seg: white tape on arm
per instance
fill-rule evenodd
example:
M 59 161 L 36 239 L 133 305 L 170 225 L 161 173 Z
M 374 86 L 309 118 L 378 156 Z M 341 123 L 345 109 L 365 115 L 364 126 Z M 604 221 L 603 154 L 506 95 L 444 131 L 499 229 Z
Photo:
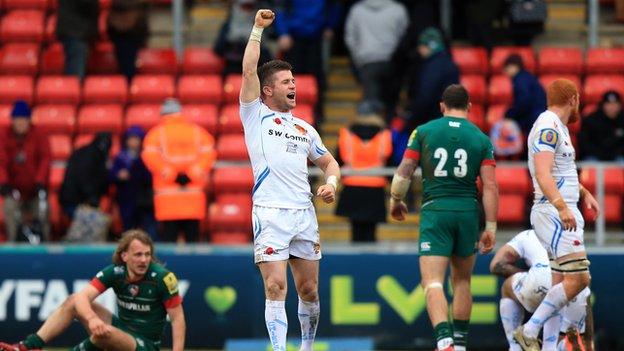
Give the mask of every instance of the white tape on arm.
M 411 179 L 405 178 L 395 173 L 392 180 L 391 189 L 391 197 L 396 200 L 402 200 L 405 196 L 409 188 Z
M 338 180 L 337 176 L 333 175 L 329 175 L 326 180 L 326 184 L 332 185 L 334 188 L 334 190 L 337 190 L 338 184 Z
M 252 41 L 262 42 L 261 41 L 262 33 L 264 28 L 260 27 L 258 27 L 254 25 L 250 34 L 249 40 Z

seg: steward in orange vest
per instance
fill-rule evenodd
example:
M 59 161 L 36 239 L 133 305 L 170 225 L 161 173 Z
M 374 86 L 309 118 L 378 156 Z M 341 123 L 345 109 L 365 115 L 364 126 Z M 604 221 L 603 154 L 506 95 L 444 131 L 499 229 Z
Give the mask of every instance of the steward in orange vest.
M 336 215 L 348 217 L 351 223 L 353 241 L 374 241 L 377 222 L 385 222 L 387 213 L 386 207 L 385 187 L 388 183 L 387 177 L 383 176 L 342 176 L 343 189 L 340 195 L 336 211 Z M 362 170 L 385 167 L 392 152 L 392 143 L 390 130 L 384 128 L 384 121 L 376 114 L 370 113 L 358 116 L 358 120 L 348 128 L 342 128 L 339 133 L 337 157 L 338 162 L 346 169 Z M 368 112 L 362 107 L 358 106 L 358 112 Z
M 216 158 L 216 153 L 214 149 L 214 138 L 203 128 L 186 120 L 181 113 L 181 108 L 176 99 L 168 99 L 161 109 L 162 121 L 150 130 L 144 140 L 143 160 L 153 177 L 155 218 L 163 224 L 164 239 L 168 241 L 175 241 L 180 231 L 186 233 L 186 241 L 196 241 L 199 235 L 199 222 L 205 218 L 206 210 L 206 195 L 204 190 L 206 186 L 210 170 Z

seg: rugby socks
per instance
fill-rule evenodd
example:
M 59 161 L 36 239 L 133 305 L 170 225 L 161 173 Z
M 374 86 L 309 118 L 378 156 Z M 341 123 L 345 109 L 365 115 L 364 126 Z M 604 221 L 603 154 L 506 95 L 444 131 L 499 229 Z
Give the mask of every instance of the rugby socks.
M 455 351 L 466 351 L 468 333 L 469 325 L 469 320 L 461 320 L 455 319 L 453 322 L 453 339 L 455 347 Z
M 320 306 L 319 301 L 311 302 L 304 301 L 299 297 L 298 312 L 298 317 L 300 322 L 301 328 L 302 341 L 300 351 L 312 351 L 314 341 L 319 320 L 320 312 Z
M 543 343 L 542 350 L 556 350 L 559 335 L 559 331 L 561 323 L 561 316 L 560 312 L 556 312 L 544 323 L 543 332 Z
M 448 322 L 441 322 L 434 327 L 434 334 L 437 341 L 437 346 L 438 350 L 443 350 L 454 344 L 453 342 L 451 326 Z
M 524 317 L 524 309 L 517 303 L 513 299 L 509 298 L 502 298 L 499 307 L 500 315 L 506 337 L 510 347 L 509 350 L 514 351 L 521 351 L 521 348 L 513 338 L 513 333 L 517 327 L 521 324 Z
M 565 322 L 564 324 L 562 320 L 562 326 L 565 325 L 568 327 L 572 327 L 576 329 L 581 333 L 585 333 L 585 320 L 587 312 L 586 308 L 587 306 L 587 298 L 591 293 L 589 287 L 587 287 L 582 291 L 573 299 L 569 302 L 561 312 L 562 318 Z M 560 330 L 560 331 L 564 333 L 568 330 Z
M 286 341 L 288 326 L 287 317 L 285 309 L 285 301 L 278 301 L 266 300 L 265 305 L 265 320 L 267 328 L 273 349 L 273 351 L 286 351 Z
M 549 318 L 566 305 L 568 301 L 566 297 L 564 288 L 562 283 L 558 283 L 550 288 L 546 296 L 534 313 L 529 321 L 524 326 L 524 336 L 532 338 L 537 338 L 540 330 L 544 324 Z
M 22 343 L 29 349 L 41 349 L 44 347 L 45 343 L 37 334 L 34 333 L 27 336 Z
M 70 350 L 73 351 L 102 351 L 102 350 L 93 344 L 89 338 L 87 338 L 79 344 Z

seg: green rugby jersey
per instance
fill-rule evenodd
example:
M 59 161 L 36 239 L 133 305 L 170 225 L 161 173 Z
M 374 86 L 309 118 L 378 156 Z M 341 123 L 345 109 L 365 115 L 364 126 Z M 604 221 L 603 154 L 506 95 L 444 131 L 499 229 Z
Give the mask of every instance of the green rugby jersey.
M 90 283 L 102 293 L 109 288 L 113 289 L 117 298 L 118 316 L 132 332 L 156 343 L 160 343 L 162 336 L 167 314 L 166 309 L 175 307 L 181 304 L 182 300 L 178 290 L 178 284 L 176 276 L 159 263 L 151 263 L 143 279 L 135 282 L 129 282 L 125 265 L 111 265 L 98 272 Z
M 480 166 L 489 164 L 495 165 L 492 145 L 488 137 L 472 123 L 464 118 L 445 116 L 420 126 L 413 131 L 409 139 L 408 144 L 404 157 L 419 160 L 422 171 L 423 187 L 423 200 L 422 209 L 433 210 L 456 210 L 460 211 L 477 210 L 477 191 L 476 180 L 480 173 Z

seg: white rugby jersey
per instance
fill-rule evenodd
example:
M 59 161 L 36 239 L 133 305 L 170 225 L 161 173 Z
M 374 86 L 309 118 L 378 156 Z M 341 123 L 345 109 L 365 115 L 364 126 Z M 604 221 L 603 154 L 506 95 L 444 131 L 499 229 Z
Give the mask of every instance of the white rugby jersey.
M 259 98 L 249 103 L 240 102 L 240 115 L 244 129 L 246 146 L 249 154 L 254 176 L 254 186 L 252 192 L 253 203 L 260 206 L 281 208 L 302 209 L 312 206 L 312 195 L 308 178 L 308 159 L 313 161 L 325 154 L 327 150 L 323 144 L 317 131 L 306 122 L 293 116 L 290 112 L 285 113 L 270 110 Z
M 561 121 L 557 115 L 548 110 L 539 115 L 530 132 L 528 138 L 528 164 L 534 188 L 534 204 L 550 204 L 540 188 L 535 175 L 534 154 L 543 151 L 553 152 L 555 154 L 553 166 L 551 172 L 557 187 L 562 196 L 564 201 L 568 204 L 576 205 L 579 199 L 579 186 L 578 175 L 575 160 L 575 151 L 571 141 L 568 129 Z
M 506 244 L 513 248 L 529 267 L 550 267 L 548 255 L 546 251 L 540 242 L 533 230 L 527 230 L 518 234 Z

